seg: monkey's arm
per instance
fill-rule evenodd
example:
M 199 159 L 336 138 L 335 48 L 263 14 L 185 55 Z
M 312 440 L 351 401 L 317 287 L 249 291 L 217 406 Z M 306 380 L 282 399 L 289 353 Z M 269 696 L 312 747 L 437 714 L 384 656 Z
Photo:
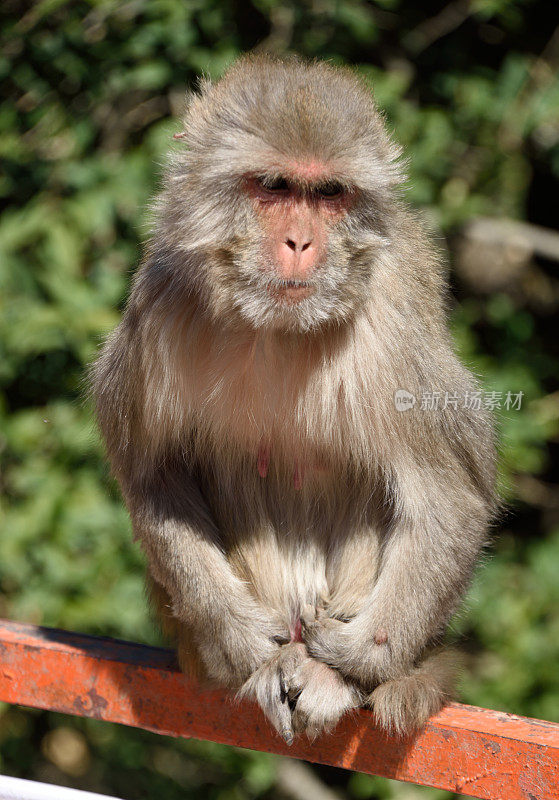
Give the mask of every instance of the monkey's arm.
M 298 678 L 299 663 L 311 660 L 304 653 L 290 660 L 291 648 L 277 644 L 289 641 L 289 631 L 254 600 L 243 583 L 233 572 L 220 546 L 219 533 L 199 488 L 193 479 L 182 472 L 159 470 L 149 482 L 125 492 L 137 536 L 141 539 L 148 558 L 153 578 L 164 587 L 172 602 L 172 614 L 185 625 L 207 676 L 221 685 L 236 689 L 242 688 L 240 695 L 257 701 L 276 729 L 289 744 L 293 740 L 294 724 L 287 690 Z M 340 708 L 331 709 L 339 714 L 348 707 L 353 696 L 347 689 L 344 694 L 338 689 Z
M 485 539 L 487 526 L 492 512 L 492 443 L 487 436 L 475 442 L 487 452 L 479 457 L 473 452 L 460 452 L 458 447 L 439 439 L 438 451 L 423 451 L 425 458 L 420 461 L 409 454 L 392 462 L 384 474 L 391 475 L 389 490 L 394 508 L 392 523 L 386 533 L 377 581 L 368 595 L 362 599 L 362 610 L 347 624 L 334 619 L 312 625 L 304 638 L 311 653 L 356 680 L 366 688 L 407 673 L 428 644 L 443 632 L 470 579 L 474 565 Z M 426 440 L 434 441 L 426 430 Z
M 184 430 L 171 415 L 177 405 L 175 385 L 167 379 L 171 370 L 165 359 L 169 358 L 168 340 L 162 335 L 166 316 L 158 305 L 156 286 L 148 292 L 143 284 L 150 271 L 146 267 L 139 275 L 122 322 L 106 343 L 92 375 L 99 423 L 104 436 L 113 471 L 120 485 L 132 518 L 135 535 L 141 542 L 147 556 L 151 575 L 170 597 L 172 615 L 186 626 L 196 652 L 209 678 L 231 687 L 238 687 L 278 649 L 273 637 L 282 634 L 281 628 L 253 598 L 245 585 L 234 573 L 223 550 L 220 533 L 178 442 L 168 443 L 178 430 Z M 163 263 L 156 273 L 162 293 L 170 282 Z M 161 341 L 166 345 L 161 351 L 156 348 Z
M 260 666 L 278 651 L 277 639 L 289 638 L 289 634 L 252 597 L 244 584 L 233 572 L 220 545 L 219 533 L 197 484 L 186 470 L 159 469 L 133 487 L 121 481 L 133 521 L 136 536 L 140 538 L 148 559 L 153 578 L 164 587 L 171 599 L 173 616 L 187 625 L 208 677 L 236 689 Z

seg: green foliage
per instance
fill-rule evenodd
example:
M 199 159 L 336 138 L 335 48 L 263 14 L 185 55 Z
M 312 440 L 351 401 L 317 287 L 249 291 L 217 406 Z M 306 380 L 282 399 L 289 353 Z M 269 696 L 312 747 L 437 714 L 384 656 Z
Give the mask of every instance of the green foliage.
M 157 188 L 159 167 L 178 127 L 186 89 L 200 71 L 216 78 L 238 53 L 257 45 L 355 64 L 371 86 L 409 160 L 409 201 L 422 207 L 438 236 L 445 236 L 454 257 L 456 233 L 475 215 L 509 216 L 549 226 L 555 224 L 548 196 L 559 173 L 559 87 L 556 45 L 547 41 L 556 22 L 545 0 L 477 0 L 470 4 L 415 3 L 410 0 L 287 1 L 267 0 L 158 0 L 118 3 L 113 0 L 44 0 L 31 4 L 10 0 L 1 7 L 0 79 L 5 100 L 0 106 L 0 381 L 0 613 L 11 618 L 152 642 L 158 641 L 144 600 L 142 555 L 131 539 L 129 521 L 106 467 L 85 389 L 86 371 L 103 337 L 115 326 L 149 221 L 148 201 Z M 453 330 L 460 355 L 477 372 L 487 390 L 524 392 L 522 409 L 499 414 L 503 487 L 516 510 L 502 519 L 502 534 L 475 582 L 467 608 L 455 625 L 471 653 L 463 694 L 471 702 L 553 719 L 559 706 L 559 625 L 556 571 L 559 558 L 556 493 L 557 467 L 552 458 L 559 430 L 556 378 L 559 362 L 553 316 L 559 295 L 549 265 L 542 261 L 526 283 L 483 294 L 454 274 Z M 0 709 L 0 771 L 131 797 L 265 798 L 277 795 L 274 758 L 206 743 L 173 741 L 112 725 L 5 707 Z M 446 797 L 450 796 L 358 775 L 347 777 L 326 769 L 322 775 L 349 798 Z

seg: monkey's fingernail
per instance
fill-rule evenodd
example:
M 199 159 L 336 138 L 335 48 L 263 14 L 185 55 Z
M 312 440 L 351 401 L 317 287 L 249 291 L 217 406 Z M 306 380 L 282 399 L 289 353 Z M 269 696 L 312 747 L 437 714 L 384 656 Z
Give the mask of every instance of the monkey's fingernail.
M 285 742 L 288 746 L 291 746 L 293 742 L 293 735 L 291 731 L 287 729 L 284 729 L 281 734 L 281 735 Z

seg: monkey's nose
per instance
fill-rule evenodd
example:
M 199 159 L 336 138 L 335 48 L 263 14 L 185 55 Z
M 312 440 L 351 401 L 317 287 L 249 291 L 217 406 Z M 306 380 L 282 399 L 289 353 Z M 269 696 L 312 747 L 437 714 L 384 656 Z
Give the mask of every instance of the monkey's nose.
M 298 235 L 290 234 L 292 235 L 285 235 L 278 241 L 277 258 L 277 270 L 280 277 L 286 279 L 305 280 L 315 267 L 316 255 L 316 247 L 312 237 L 305 233 Z
M 288 237 L 285 242 L 289 249 L 295 252 L 302 252 L 311 247 L 312 241 L 305 241 L 299 242 L 294 240 Z

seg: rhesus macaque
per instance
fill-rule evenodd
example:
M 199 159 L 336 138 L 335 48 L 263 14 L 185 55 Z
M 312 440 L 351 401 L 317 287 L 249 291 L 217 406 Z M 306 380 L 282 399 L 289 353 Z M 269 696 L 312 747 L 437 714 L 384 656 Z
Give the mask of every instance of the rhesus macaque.
M 148 561 L 151 580 L 163 617 L 176 636 L 180 665 L 189 672 L 257 701 L 287 743 L 300 731 L 312 737 L 331 728 L 348 709 L 368 705 L 385 728 L 406 733 L 422 725 L 453 693 L 453 656 L 435 648 L 467 586 L 494 509 L 494 447 L 490 419 L 467 402 L 477 385 L 453 354 L 444 314 L 445 272 L 418 219 L 401 200 L 402 164 L 367 88 L 351 71 L 322 63 L 245 56 L 215 86 L 205 80 L 191 99 L 157 205 L 157 220 L 121 324 L 107 342 L 95 368 L 94 383 L 99 420 L 114 470 Z M 417 398 L 403 411 L 394 400 L 399 389 Z M 439 407 L 427 408 L 420 398 L 440 392 Z

